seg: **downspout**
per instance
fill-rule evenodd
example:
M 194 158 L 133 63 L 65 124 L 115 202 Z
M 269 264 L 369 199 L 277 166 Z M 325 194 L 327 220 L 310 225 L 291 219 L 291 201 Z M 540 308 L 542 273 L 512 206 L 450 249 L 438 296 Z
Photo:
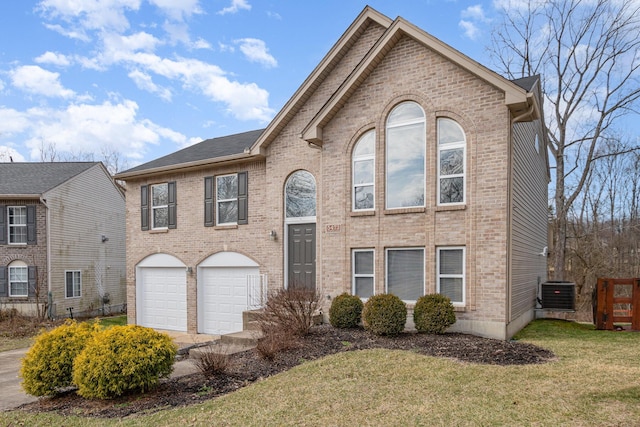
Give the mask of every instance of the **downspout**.
M 46 209 L 46 228 L 45 226 L 46 234 L 46 269 L 47 291 L 47 300 L 48 304 L 47 313 L 50 320 L 53 316 L 52 314 L 53 306 L 52 289 L 51 280 L 51 259 L 50 226 L 50 210 L 45 199 L 41 196 L 39 200 Z

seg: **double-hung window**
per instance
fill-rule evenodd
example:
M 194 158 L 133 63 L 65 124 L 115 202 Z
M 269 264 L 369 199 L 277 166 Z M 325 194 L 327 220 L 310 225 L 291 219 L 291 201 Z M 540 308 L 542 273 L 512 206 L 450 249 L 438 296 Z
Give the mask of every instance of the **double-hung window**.
M 374 271 L 374 250 L 370 249 L 358 249 L 352 251 L 352 270 L 353 274 L 352 283 L 352 294 L 362 298 L 368 298 L 374 294 L 374 284 L 375 280 Z
M 205 192 L 204 197 L 204 210 L 205 226 L 247 224 L 248 222 L 248 172 L 240 172 L 238 173 L 206 177 L 205 176 L 204 187 Z
M 386 126 L 386 209 L 421 207 L 425 207 L 425 168 L 426 134 L 425 114 L 421 107 L 415 102 L 403 102 L 394 108 L 389 115 Z
M 353 151 L 352 163 L 353 183 L 353 192 L 352 207 L 354 211 L 366 210 L 370 210 L 374 209 L 375 186 L 375 131 L 372 130 L 365 133 L 357 142 Z
M 387 275 L 386 282 L 387 293 L 394 294 L 404 301 L 415 301 L 420 297 L 424 295 L 425 282 L 424 277 L 424 248 L 395 248 L 386 250 L 386 271 Z
M 151 199 L 152 203 L 151 207 L 152 229 L 159 229 L 168 228 L 168 184 L 166 183 L 151 185 Z
M 141 229 L 146 231 L 150 229 L 155 230 L 173 229 L 177 228 L 177 200 L 176 181 L 141 186 Z
M 9 285 L 9 297 L 28 297 L 28 268 L 26 264 L 20 261 L 15 261 L 8 267 Z
M 9 244 L 27 244 L 27 206 L 8 206 L 8 226 Z
M 440 247 L 437 251 L 437 281 L 438 293 L 448 297 L 454 305 L 465 305 L 465 251 L 464 247 Z
M 466 138 L 463 130 L 458 123 L 451 119 L 441 117 L 438 121 L 438 172 L 439 176 L 438 195 L 438 204 L 463 204 L 465 201 L 465 164 Z
M 65 297 L 68 298 L 80 297 L 81 295 L 82 282 L 81 279 L 81 271 L 65 271 Z

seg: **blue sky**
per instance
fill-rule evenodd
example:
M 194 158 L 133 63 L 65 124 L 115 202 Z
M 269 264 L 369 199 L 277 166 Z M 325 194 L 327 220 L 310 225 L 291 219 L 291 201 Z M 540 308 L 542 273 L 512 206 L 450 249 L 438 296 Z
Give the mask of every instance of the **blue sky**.
M 33 1 L 0 1 L 0 161 L 40 161 L 42 148 L 62 159 L 92 153 L 97 161 L 106 152 L 120 152 L 120 163 L 132 167 L 205 139 L 264 127 L 289 98 L 367 4 L 391 18 L 401 16 L 484 65 L 491 66 L 484 48 L 490 44 L 491 25 L 498 19 L 492 1 L 436 0 L 377 1 L 335 0 L 309 1 L 295 0 L 51 0 Z

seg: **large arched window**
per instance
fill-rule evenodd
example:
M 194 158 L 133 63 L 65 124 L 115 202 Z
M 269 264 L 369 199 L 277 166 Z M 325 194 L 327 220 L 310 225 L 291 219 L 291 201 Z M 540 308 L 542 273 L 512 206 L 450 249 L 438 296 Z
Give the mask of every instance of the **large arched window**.
M 312 174 L 304 170 L 300 170 L 292 174 L 287 181 L 285 187 L 285 202 L 286 218 L 316 217 L 316 185 L 315 180 Z
M 464 131 L 456 121 L 448 118 L 440 118 L 438 121 L 438 174 L 439 178 L 438 193 L 438 204 L 461 204 L 465 202 L 465 165 L 466 139 Z
M 352 207 L 354 211 L 359 210 L 370 210 L 374 209 L 375 187 L 375 130 L 370 130 L 360 137 L 354 148 L 352 158 L 352 174 L 353 190 Z
M 426 135 L 425 114 L 421 107 L 415 102 L 403 102 L 395 107 L 388 116 L 386 127 L 386 209 L 414 207 L 423 207 L 425 202 L 425 157 Z

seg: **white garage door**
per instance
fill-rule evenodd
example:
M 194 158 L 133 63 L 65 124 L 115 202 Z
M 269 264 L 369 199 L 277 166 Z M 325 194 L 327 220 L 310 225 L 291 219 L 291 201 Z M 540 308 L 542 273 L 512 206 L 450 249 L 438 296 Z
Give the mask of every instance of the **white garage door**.
M 210 334 L 223 334 L 241 331 L 243 327 L 242 314 L 247 308 L 247 275 L 259 275 L 259 268 L 255 267 L 206 267 L 201 269 L 201 278 L 198 283 L 201 290 L 199 297 L 201 319 L 200 332 Z
M 170 330 L 187 331 L 186 286 L 186 275 L 184 267 L 145 267 L 139 269 L 137 298 L 138 304 L 137 323 L 147 327 Z

